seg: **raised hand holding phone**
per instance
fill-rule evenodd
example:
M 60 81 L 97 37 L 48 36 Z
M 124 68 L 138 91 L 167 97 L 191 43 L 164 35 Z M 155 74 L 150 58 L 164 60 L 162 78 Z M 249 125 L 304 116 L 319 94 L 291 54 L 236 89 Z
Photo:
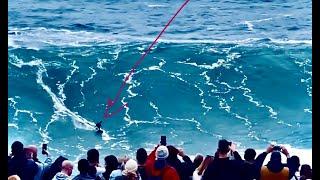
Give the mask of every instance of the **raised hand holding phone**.
M 43 155 L 47 155 L 48 156 L 49 155 L 47 151 L 47 144 L 42 144 L 42 153 Z
M 236 144 L 231 142 L 230 148 L 231 152 L 232 152 L 236 151 Z
M 167 144 L 166 140 L 166 136 L 161 136 L 160 143 L 160 145 L 166 146 Z

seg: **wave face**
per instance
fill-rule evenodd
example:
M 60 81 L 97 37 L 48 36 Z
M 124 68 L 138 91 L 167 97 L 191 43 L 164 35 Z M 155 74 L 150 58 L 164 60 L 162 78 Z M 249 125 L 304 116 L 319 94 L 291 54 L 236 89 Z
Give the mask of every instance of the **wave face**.
M 203 0 L 190 3 L 177 18 L 129 80 L 116 106 L 128 103 L 128 107 L 112 118 L 103 121 L 103 134 L 96 134 L 94 124 L 102 119 L 107 100 L 115 96 L 124 78 L 169 18 L 181 2 L 144 2 L 111 1 L 105 2 L 87 1 L 82 4 L 75 1 L 42 1 L 30 0 L 29 4 L 15 1 L 9 1 L 9 54 L 8 63 L 9 97 L 8 101 L 9 115 L 9 145 L 15 140 L 20 140 L 27 144 L 49 142 L 49 150 L 55 155 L 60 154 L 74 160 L 85 156 L 86 150 L 94 147 L 100 150 L 103 155 L 112 154 L 133 154 L 138 147 L 152 148 L 159 141 L 160 135 L 167 135 L 168 143 L 184 147 L 190 154 L 215 152 L 218 139 L 226 138 L 238 143 L 239 149 L 249 148 L 264 149 L 268 143 L 286 144 L 297 149 L 305 149 L 311 157 L 311 145 L 312 87 L 311 2 L 307 1 L 292 2 L 274 1 L 263 2 L 259 1 L 247 2 L 238 1 L 216 2 Z

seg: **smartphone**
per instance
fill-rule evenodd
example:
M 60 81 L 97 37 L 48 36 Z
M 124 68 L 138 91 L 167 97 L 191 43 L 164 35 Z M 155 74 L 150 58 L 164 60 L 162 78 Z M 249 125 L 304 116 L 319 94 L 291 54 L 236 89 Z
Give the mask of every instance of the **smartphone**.
M 43 155 L 47 154 L 47 144 L 42 144 L 42 154 L 45 154 Z
M 166 136 L 161 136 L 160 144 L 166 146 L 167 142 L 166 141 Z

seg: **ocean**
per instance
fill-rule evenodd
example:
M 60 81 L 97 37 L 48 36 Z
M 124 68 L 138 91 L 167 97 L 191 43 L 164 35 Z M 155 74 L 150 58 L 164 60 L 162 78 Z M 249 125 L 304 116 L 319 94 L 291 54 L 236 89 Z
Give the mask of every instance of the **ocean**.
M 12 141 L 19 140 L 26 145 L 33 144 L 38 145 L 40 149 L 42 143 L 47 143 L 52 157 L 62 155 L 74 161 L 86 157 L 86 151 L 92 147 L 100 150 L 100 163 L 104 164 L 103 157 L 112 154 L 119 156 L 127 155 L 134 158 L 136 150 L 141 147 L 151 150 L 159 141 L 161 135 L 166 135 L 168 143 L 185 149 L 186 154 L 193 155 L 197 153 L 214 154 L 219 139 L 225 138 L 236 143 L 240 153 L 247 148 L 254 148 L 261 152 L 271 143 L 287 145 L 292 155 L 300 155 L 301 163 L 311 164 L 312 144 L 312 72 L 311 1 L 303 0 L 294 1 L 278 0 L 244 1 L 191 0 L 176 18 L 129 79 L 111 111 L 127 103 L 124 109 L 110 118 L 105 119 L 104 114 L 108 99 L 113 99 L 133 66 L 184 1 L 146 0 L 70 1 L 56 0 L 9 0 L 8 49 L 8 110 L 8 144 L 10 149 Z M 103 134 L 96 134 L 94 124 L 102 120 Z

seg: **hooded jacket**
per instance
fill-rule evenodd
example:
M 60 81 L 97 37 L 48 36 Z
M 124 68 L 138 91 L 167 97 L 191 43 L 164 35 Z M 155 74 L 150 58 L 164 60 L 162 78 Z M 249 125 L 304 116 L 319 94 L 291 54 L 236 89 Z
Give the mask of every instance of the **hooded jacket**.
M 146 173 L 148 177 L 159 176 L 163 177 L 162 178 L 162 180 L 180 180 L 179 176 L 176 170 L 172 167 L 168 165 L 167 165 L 162 169 L 157 169 L 155 168 L 156 158 L 155 151 L 156 153 L 156 147 L 150 154 L 147 159 L 145 169 L 146 169 Z
M 211 180 L 215 179 L 224 180 L 232 180 L 239 179 L 240 175 L 240 168 L 242 164 L 242 161 L 240 155 L 235 150 L 234 154 L 235 160 L 230 160 L 229 157 L 225 158 L 216 158 L 209 164 L 202 177 L 202 180 Z
M 33 160 L 29 160 L 27 159 L 22 155 L 18 156 L 16 156 L 9 160 L 8 165 L 8 176 L 14 175 L 18 175 L 21 179 L 34 179 L 34 178 L 38 171 L 38 166 Z

